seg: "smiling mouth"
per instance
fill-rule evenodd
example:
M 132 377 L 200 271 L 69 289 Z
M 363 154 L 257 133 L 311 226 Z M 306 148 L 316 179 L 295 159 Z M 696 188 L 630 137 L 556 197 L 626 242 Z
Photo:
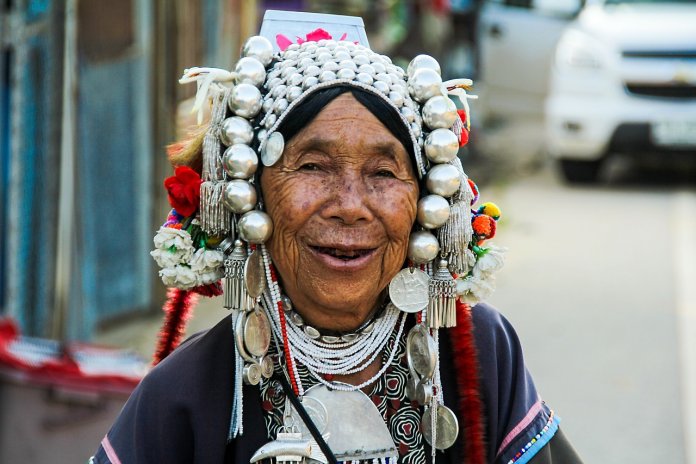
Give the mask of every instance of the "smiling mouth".
M 371 254 L 375 249 L 362 249 L 342 250 L 337 248 L 325 247 L 311 246 L 312 249 L 319 253 L 328 255 L 334 258 L 340 259 L 344 261 L 351 261 L 362 257 Z

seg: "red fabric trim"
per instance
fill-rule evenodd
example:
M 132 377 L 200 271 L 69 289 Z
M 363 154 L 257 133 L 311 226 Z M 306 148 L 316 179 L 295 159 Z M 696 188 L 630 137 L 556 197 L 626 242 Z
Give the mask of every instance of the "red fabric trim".
M 457 326 L 450 329 L 454 362 L 456 372 L 458 392 L 460 397 L 460 418 L 464 427 L 461 436 L 466 464 L 484 464 L 486 460 L 484 441 L 483 408 L 479 387 L 479 376 L 478 359 L 473 334 L 473 327 L 471 309 L 468 305 L 457 300 L 456 304 L 457 310 Z
M 197 297 L 192 291 L 170 288 L 167 294 L 167 300 L 162 310 L 166 313 L 163 325 L 158 337 L 158 342 L 153 361 L 153 365 L 156 365 L 168 356 L 179 344 L 185 332 L 185 328 L 197 301 Z

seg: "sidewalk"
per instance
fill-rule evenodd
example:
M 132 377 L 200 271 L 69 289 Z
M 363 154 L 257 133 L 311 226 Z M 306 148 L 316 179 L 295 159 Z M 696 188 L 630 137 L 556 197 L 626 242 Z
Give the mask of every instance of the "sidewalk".
M 95 338 L 95 343 L 114 347 L 128 348 L 135 351 L 147 361 L 151 360 L 156 346 L 157 336 L 164 319 L 164 313 L 158 313 L 146 316 L 138 317 L 108 329 L 98 332 Z M 192 317 L 187 326 L 185 338 L 194 333 L 209 328 L 231 313 L 222 307 L 222 298 L 208 298 L 200 297 L 197 305 L 193 310 Z

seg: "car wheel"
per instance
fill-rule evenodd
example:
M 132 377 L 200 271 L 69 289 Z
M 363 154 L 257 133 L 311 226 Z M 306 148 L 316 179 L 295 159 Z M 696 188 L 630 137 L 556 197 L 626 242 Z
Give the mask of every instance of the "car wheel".
M 596 160 L 587 160 L 559 159 L 561 173 L 566 181 L 570 183 L 586 184 L 595 183 L 598 179 L 602 163 L 602 159 Z

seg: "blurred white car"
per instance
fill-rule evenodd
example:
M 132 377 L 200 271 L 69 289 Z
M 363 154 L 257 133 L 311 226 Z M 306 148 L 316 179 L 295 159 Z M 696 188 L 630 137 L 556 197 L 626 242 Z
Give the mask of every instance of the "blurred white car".
M 487 2 L 482 14 L 482 72 L 488 92 L 493 95 L 508 86 L 503 92 L 533 111 L 541 105 L 545 114 L 547 151 L 558 160 L 565 179 L 576 182 L 590 182 L 596 179 L 602 163 L 609 154 L 623 153 L 635 156 L 646 154 L 687 154 L 696 159 L 696 0 L 588 0 L 582 3 L 578 0 L 500 0 Z M 515 47 L 516 56 L 496 70 L 496 55 L 490 51 L 492 41 L 499 47 Z M 520 111 L 512 106 L 505 111 Z M 500 36 L 506 34 L 508 40 L 500 40 Z M 520 71 L 509 69 L 512 64 Z M 494 38 L 497 26 L 499 38 Z

